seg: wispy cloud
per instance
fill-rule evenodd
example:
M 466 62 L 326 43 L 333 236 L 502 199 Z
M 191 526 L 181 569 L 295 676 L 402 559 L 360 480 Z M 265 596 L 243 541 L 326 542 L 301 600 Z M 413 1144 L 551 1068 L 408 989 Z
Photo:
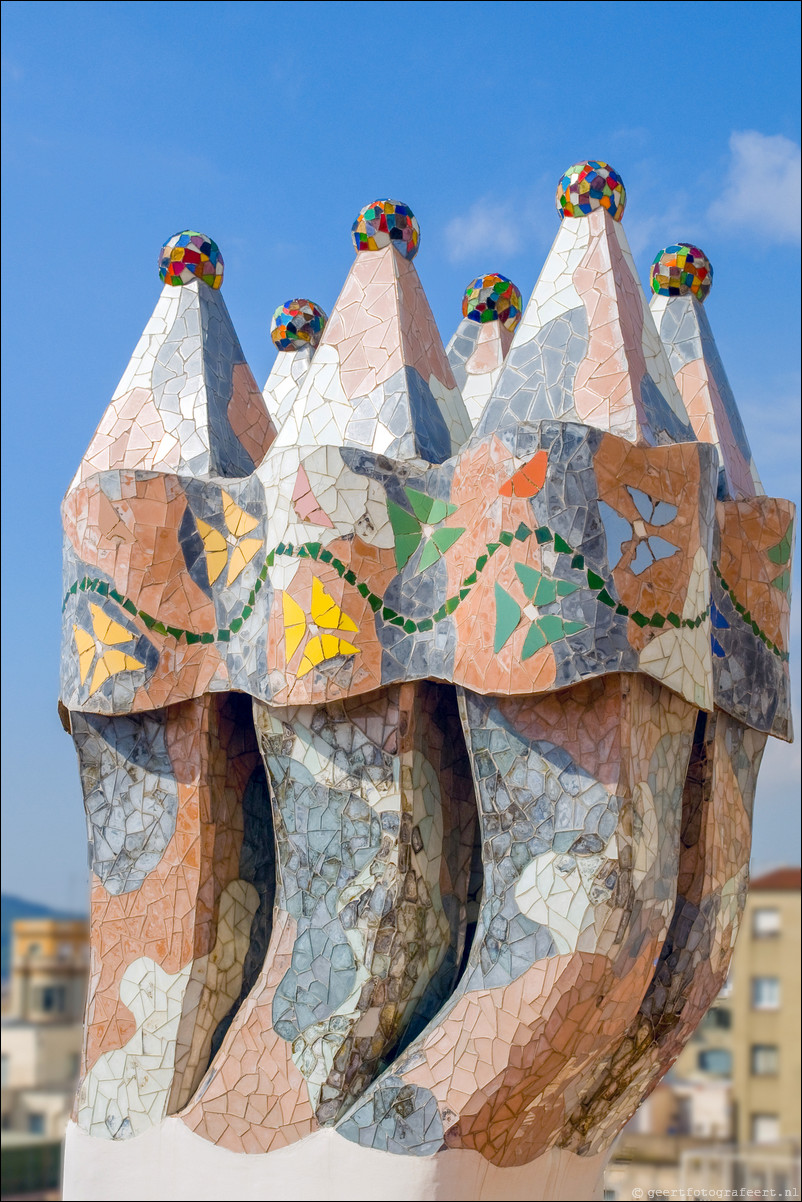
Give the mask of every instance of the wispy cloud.
M 760 393 L 746 389 L 739 396 L 739 407 L 749 434 L 750 444 L 764 487 L 769 495 L 796 498 L 799 493 L 800 392 L 802 385 L 798 376 L 790 373 L 785 378 L 768 375 Z M 767 397 L 771 397 L 771 404 L 766 404 Z
M 646 148 L 652 140 L 652 133 L 648 126 L 623 126 L 611 133 L 609 140 L 611 146 L 617 147 L 624 146 L 630 148 Z
M 0 68 L 4 79 L 15 83 L 21 81 L 24 77 L 25 73 L 21 64 L 4 55 L 0 61 Z
M 650 181 L 659 177 L 660 165 L 649 158 L 641 160 L 627 179 L 632 199 L 623 222 L 635 258 L 651 257 L 671 241 L 686 240 L 705 246 L 705 239 L 739 238 L 748 231 L 773 244 L 799 243 L 798 199 L 800 192 L 800 145 L 783 135 L 750 131 L 733 131 L 719 163 L 710 162 L 692 188 L 672 187 L 667 196 L 650 186 Z M 553 230 L 545 198 L 552 184 L 541 179 L 500 202 L 490 194 L 477 198 L 470 206 L 456 211 L 444 228 L 444 246 L 451 263 L 514 255 L 541 242 L 540 232 Z M 619 131 L 618 138 L 629 132 L 634 142 L 645 132 L 634 126 L 631 131 Z M 712 193 L 717 197 L 711 204 L 705 201 Z
M 783 135 L 768 135 L 752 130 L 733 132 L 729 140 L 730 160 L 726 179 L 721 193 L 708 210 L 708 218 L 718 225 L 750 230 L 773 242 L 796 243 L 800 240 L 799 201 L 802 158 L 799 145 Z
M 478 255 L 515 255 L 524 245 L 523 230 L 526 220 L 525 215 L 514 212 L 512 207 L 500 207 L 498 203 L 489 198 L 481 198 L 462 214 L 457 214 L 446 224 L 445 237 L 448 258 L 453 264 L 476 259 Z
M 624 221 L 629 242 L 635 256 L 652 255 L 669 242 L 687 239 L 704 247 L 706 239 L 741 239 L 745 232 L 752 232 L 768 244 L 799 243 L 798 197 L 800 192 L 800 145 L 783 135 L 768 135 L 755 131 L 735 131 L 730 136 L 727 152 L 700 173 L 693 190 L 673 186 L 663 207 L 652 207 L 651 201 L 664 199 L 664 195 L 648 187 L 659 168 L 652 159 L 643 159 L 627 177 L 632 203 L 628 206 Z M 716 195 L 712 204 L 705 201 L 710 195 Z
M 651 257 L 660 251 L 666 244 L 678 239 L 688 239 L 692 241 L 697 237 L 700 223 L 698 218 L 694 219 L 690 216 L 689 208 L 685 196 L 679 195 L 673 199 L 671 204 L 658 212 L 638 212 L 630 214 L 627 209 L 624 220 L 627 237 L 634 256 L 639 259 L 642 255 L 647 254 Z

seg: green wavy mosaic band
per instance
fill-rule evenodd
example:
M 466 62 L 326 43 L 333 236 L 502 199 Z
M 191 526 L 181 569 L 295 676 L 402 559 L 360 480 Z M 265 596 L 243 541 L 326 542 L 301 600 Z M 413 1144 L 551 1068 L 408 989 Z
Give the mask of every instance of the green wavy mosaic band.
M 667 625 L 677 628 L 697 628 L 709 613 L 709 606 L 693 619 L 684 619 L 675 613 L 647 615 L 615 601 L 606 588 L 604 580 L 584 564 L 584 557 L 576 552 L 557 534 L 542 526 L 532 530 L 522 522 L 515 532 L 501 531 L 497 541 L 486 544 L 486 551 L 477 557 L 472 571 L 464 578 L 457 593 L 450 597 L 429 617 L 417 621 L 406 617 L 384 603 L 352 570 L 319 542 L 311 541 L 295 546 L 281 542 L 267 554 L 265 562 L 241 612 L 226 628 L 199 633 L 166 624 L 136 606 L 134 602 L 100 579 L 85 577 L 71 586 L 64 598 L 62 612 L 66 609 L 70 596 L 89 591 L 114 600 L 129 614 L 142 620 L 148 629 L 179 640 L 183 637 L 187 644 L 226 642 L 237 633 L 252 614 L 256 599 L 277 557 L 306 558 L 328 564 L 366 599 L 374 613 L 381 610 L 383 619 L 408 633 L 425 632 L 454 612 L 471 591 L 490 560 L 502 546 L 510 547 L 515 541 L 526 542 L 533 534 L 539 544 L 553 543 L 555 551 L 572 555 L 571 568 L 585 572 L 588 586 L 600 602 L 643 627 L 661 628 Z M 789 655 L 771 641 L 737 599 L 715 563 L 714 570 L 739 615 L 775 656 L 785 661 Z

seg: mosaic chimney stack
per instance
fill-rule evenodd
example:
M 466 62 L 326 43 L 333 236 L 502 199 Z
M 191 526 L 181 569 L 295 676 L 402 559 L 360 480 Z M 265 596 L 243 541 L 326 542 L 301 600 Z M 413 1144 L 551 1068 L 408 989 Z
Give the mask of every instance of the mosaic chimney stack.
M 278 429 L 292 408 L 309 367 L 327 320 L 327 316 L 320 306 L 305 298 L 296 298 L 287 301 L 276 309 L 271 320 L 271 339 L 278 352 L 275 362 L 263 389 L 263 400 Z
M 206 1067 L 215 1029 L 240 993 L 244 963 L 273 907 L 258 860 L 274 856 L 266 786 L 253 732 L 239 720 L 240 697 L 209 690 L 220 663 L 189 630 L 176 642 L 176 623 L 215 622 L 207 580 L 235 587 L 258 545 L 254 520 L 236 503 L 276 433 L 222 300 L 223 259 L 214 241 L 190 230 L 170 238 L 159 256 L 162 295 L 63 502 L 66 578 L 82 577 L 69 606 L 74 658 L 64 660 L 63 711 L 77 747 L 92 858 L 92 968 L 85 1036 L 86 1074 L 75 1106 L 80 1128 L 113 1140 L 137 1135 L 188 1098 Z M 213 476 L 224 482 L 216 514 L 203 521 L 203 482 Z M 264 847 L 256 848 L 245 816 L 258 810 L 255 829 Z M 189 494 L 201 505 L 194 519 L 186 507 Z M 184 676 L 185 691 L 172 691 L 172 681 Z
M 724 496 L 740 500 L 763 492 L 746 433 L 703 306 L 712 286 L 713 272 L 710 262 L 699 248 L 684 243 L 668 246 L 656 256 L 650 274 L 652 289 L 651 311 L 668 354 L 671 368 L 697 438 L 718 448 L 723 479 L 718 490 Z
M 559 182 L 556 199 L 561 226 L 514 337 L 492 401 L 476 428 L 482 438 L 493 431 L 508 440 L 520 423 L 552 418 L 581 423 L 613 433 L 639 445 L 657 445 L 693 439 L 693 434 L 644 298 L 622 223 L 627 198 L 622 180 L 608 164 L 594 161 L 572 165 Z
M 422 235 L 409 205 L 385 199 L 364 207 L 351 229 L 357 256 L 330 315 L 302 297 L 277 308 L 270 331 L 279 356 L 260 395 L 221 299 L 222 256 L 211 239 L 189 230 L 169 240 L 159 259 L 164 292 L 64 500 L 64 630 L 60 711 L 77 749 L 92 855 L 92 962 L 83 1073 L 66 1151 L 65 1198 L 583 1198 L 595 1193 L 616 1134 L 672 1064 L 724 982 L 746 894 L 752 806 L 766 736 L 791 739 L 787 657 L 793 506 L 764 495 L 703 307 L 713 270 L 691 244 L 670 245 L 654 260 L 650 311 L 623 232 L 624 182 L 605 162 L 574 164 L 557 186 L 560 229 L 527 306 L 505 275 L 477 276 L 465 291 L 462 321 L 445 352 L 413 261 Z
M 354 222 L 352 236 L 357 256 L 327 324 L 312 366 L 294 406 L 283 425 L 278 445 L 350 445 L 399 459 L 421 459 L 435 464 L 444 461 L 463 444 L 470 432 L 470 425 L 432 314 L 413 263 L 421 242 L 418 223 L 409 206 L 395 200 L 379 200 L 365 207 Z
M 101 471 L 120 469 L 179 472 L 186 476 L 214 475 L 240 477 L 248 475 L 261 460 L 276 433 L 243 354 L 220 290 L 223 277 L 223 260 L 216 243 L 201 234 L 187 230 L 168 240 L 159 256 L 159 272 L 164 285 L 161 296 L 84 457 L 76 480 L 82 481 Z
M 493 273 L 475 278 L 466 288 L 462 305 L 463 317 L 447 347 L 447 355 L 473 427 L 476 423 L 493 391 L 515 330 L 521 318 L 522 304 L 520 292 L 507 277 Z

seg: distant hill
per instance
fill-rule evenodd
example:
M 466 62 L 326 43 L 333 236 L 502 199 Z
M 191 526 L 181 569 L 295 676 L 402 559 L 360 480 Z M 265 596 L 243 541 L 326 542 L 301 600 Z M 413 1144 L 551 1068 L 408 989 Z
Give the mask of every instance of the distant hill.
M 0 931 L 1 937 L 0 964 L 2 980 L 6 982 L 10 973 L 10 967 L 12 932 L 12 924 L 16 919 L 46 917 L 72 919 L 86 916 L 62 911 L 12 895 L 2 894 L 0 898 Z

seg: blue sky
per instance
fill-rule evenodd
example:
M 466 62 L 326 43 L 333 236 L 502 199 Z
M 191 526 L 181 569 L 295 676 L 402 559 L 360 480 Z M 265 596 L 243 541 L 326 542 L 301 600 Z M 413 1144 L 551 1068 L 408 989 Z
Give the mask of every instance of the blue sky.
M 3 462 L 4 890 L 59 905 L 81 906 L 86 893 L 85 836 L 75 756 L 56 716 L 60 618 L 60 500 L 158 297 L 156 256 L 162 242 L 182 227 L 203 230 L 220 244 L 226 263 L 224 294 L 247 357 L 261 384 L 272 364 L 269 315 L 288 296 L 307 295 L 330 310 L 351 262 L 350 224 L 361 206 L 382 195 L 411 204 L 422 227 L 417 265 L 445 340 L 457 324 L 462 291 L 473 275 L 497 269 L 513 279 L 528 298 L 557 229 L 553 192 L 562 170 L 580 158 L 603 158 L 621 172 L 629 195 L 624 223 L 644 280 L 654 253 L 678 238 L 699 243 L 714 263 L 715 281 L 707 307 L 767 491 L 799 500 L 799 12 L 793 3 L 583 3 L 177 3 L 13 2 L 4 3 L 4 350 Z M 799 754 L 773 741 L 766 755 L 756 806 L 754 869 L 799 857 Z

